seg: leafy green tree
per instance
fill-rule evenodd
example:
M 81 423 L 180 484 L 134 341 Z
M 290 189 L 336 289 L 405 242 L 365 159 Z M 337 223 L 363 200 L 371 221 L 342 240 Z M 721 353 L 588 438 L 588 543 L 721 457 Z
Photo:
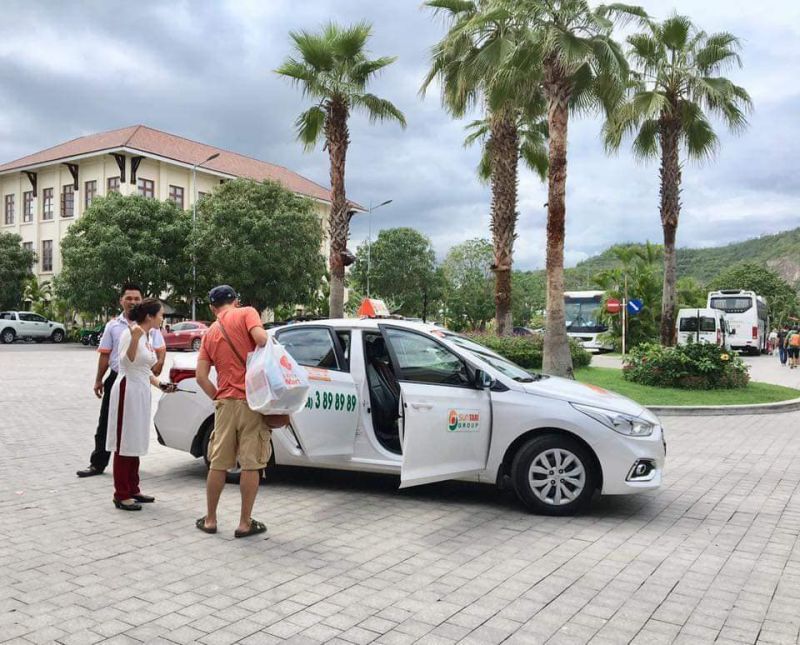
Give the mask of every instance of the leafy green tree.
M 491 268 L 493 256 L 493 246 L 485 239 L 472 239 L 451 248 L 442 265 L 445 287 L 444 299 L 446 320 L 447 324 L 457 331 L 465 329 L 485 329 L 486 323 L 493 318 L 494 310 L 492 297 L 494 286 L 494 278 Z
M 259 310 L 294 305 L 314 305 L 319 295 L 324 269 L 324 260 L 320 252 L 323 238 L 322 225 L 311 200 L 297 195 L 274 182 L 238 179 L 223 184 L 199 203 L 196 247 L 198 296 L 202 297 L 214 284 L 226 283 L 237 289 L 243 302 Z
M 538 326 L 542 320 L 541 314 L 546 308 L 546 277 L 543 271 L 515 271 L 512 276 L 513 308 L 512 306 L 514 325 L 520 326 L 530 326 L 534 320 L 534 326 Z
M 633 149 L 635 156 L 645 159 L 660 157 L 660 213 L 664 238 L 664 278 L 660 334 L 662 345 L 674 344 L 677 267 L 675 243 L 679 217 L 682 173 L 681 152 L 685 151 L 689 158 L 700 160 L 712 157 L 719 147 L 719 140 L 707 115 L 719 117 L 732 132 L 740 132 L 747 126 L 746 113 L 751 109 L 751 100 L 746 90 L 720 75 L 726 70 L 742 63 L 739 56 L 740 42 L 733 34 L 723 32 L 710 35 L 701 30 L 686 16 L 674 15 L 662 22 L 647 20 L 645 31 L 629 36 L 630 56 L 636 67 L 635 82 L 629 99 L 620 105 L 604 127 L 607 149 L 617 150 L 626 136 L 634 134 Z
M 678 308 L 705 308 L 707 303 L 707 289 L 694 278 L 690 277 L 679 278 L 676 284 L 676 288 Z
M 490 181 L 492 193 L 491 226 L 494 255 L 492 267 L 496 277 L 494 294 L 497 335 L 509 335 L 512 330 L 512 271 L 517 209 L 518 162 L 520 158 L 543 179 L 547 168 L 545 101 L 536 73 L 527 31 L 518 25 L 518 16 L 511 5 L 485 0 L 430 0 L 425 4 L 436 11 L 445 13 L 450 23 L 448 32 L 433 50 L 431 68 L 423 83 L 423 93 L 434 79 L 441 81 L 443 106 L 456 118 L 461 118 L 476 105 L 482 105 L 486 117 L 470 124 L 466 143 L 483 142 L 483 151 L 479 171 L 481 177 Z
M 797 292 L 791 286 L 776 273 L 760 265 L 749 262 L 743 262 L 733 266 L 717 275 L 708 285 L 708 290 L 733 289 L 750 290 L 766 298 L 769 307 L 771 320 L 775 324 L 782 325 L 796 319 L 800 313 L 800 305 Z
M 408 316 L 421 316 L 428 310 L 432 300 L 437 297 L 435 279 L 435 253 L 429 238 L 411 228 L 395 228 L 381 231 L 369 252 L 367 242 L 357 249 L 357 258 L 350 275 L 355 290 L 360 293 L 367 293 L 367 275 L 368 259 L 371 266 L 369 274 L 370 295 L 374 297 L 388 299 L 400 304 L 398 313 Z
M 348 123 L 351 110 L 360 110 L 367 114 L 371 122 L 381 120 L 393 120 L 405 127 L 405 118 L 401 111 L 390 102 L 366 91 L 368 85 L 378 72 L 395 61 L 395 57 L 368 58 L 366 49 L 372 27 L 365 21 L 345 28 L 331 22 L 318 33 L 291 32 L 296 57 L 291 56 L 275 71 L 302 88 L 303 95 L 314 100 L 315 104 L 297 118 L 296 123 L 299 139 L 308 151 L 322 138 L 329 155 L 332 201 L 329 222 L 330 254 L 329 260 L 330 278 L 330 312 L 332 317 L 341 317 L 343 313 L 345 267 L 342 254 L 346 249 L 351 208 L 348 203 L 345 190 L 346 155 L 350 141 Z
M 0 309 L 12 309 L 20 307 L 26 282 L 31 274 L 36 258 L 34 252 L 26 249 L 22 246 L 22 239 L 18 234 L 0 232 Z
M 74 308 L 93 315 L 117 307 L 119 286 L 128 281 L 139 283 L 147 295 L 158 297 L 170 293 L 172 285 L 191 280 L 191 262 L 187 252 L 191 223 L 190 216 L 172 203 L 136 196 L 123 196 L 114 192 L 108 196 L 96 198 L 82 216 L 69 229 L 61 244 L 63 269 L 55 284 L 57 296 Z

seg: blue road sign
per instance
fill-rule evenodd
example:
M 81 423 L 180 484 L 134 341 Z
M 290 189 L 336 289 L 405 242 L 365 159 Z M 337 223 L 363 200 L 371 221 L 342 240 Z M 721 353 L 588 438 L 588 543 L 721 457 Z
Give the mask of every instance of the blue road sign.
M 639 299 L 632 299 L 627 302 L 627 310 L 630 315 L 636 315 L 642 311 L 643 305 L 643 301 Z

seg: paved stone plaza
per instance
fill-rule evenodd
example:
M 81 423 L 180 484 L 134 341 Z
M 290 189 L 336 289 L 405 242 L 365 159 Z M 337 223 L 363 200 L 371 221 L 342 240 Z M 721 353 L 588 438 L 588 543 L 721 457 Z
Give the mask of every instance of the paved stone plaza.
M 637 497 L 600 499 L 586 516 L 559 519 L 528 515 L 510 494 L 487 487 L 453 482 L 399 491 L 392 477 L 278 468 L 260 492 L 254 516 L 270 526 L 266 539 L 237 540 L 232 537 L 238 513 L 238 491 L 231 485 L 222 496 L 219 535 L 205 535 L 193 528 L 194 520 L 204 514 L 204 466 L 202 461 L 155 444 L 142 462 L 142 490 L 159 498 L 140 513 L 122 513 L 113 508 L 111 474 L 79 481 L 74 470 L 86 466 L 100 404 L 91 391 L 97 354 L 87 347 L 17 344 L 0 348 L 0 642 L 85 644 L 97 642 L 248 643 L 489 643 L 797 643 L 800 622 L 800 413 L 759 416 L 664 418 L 669 455 L 663 489 Z

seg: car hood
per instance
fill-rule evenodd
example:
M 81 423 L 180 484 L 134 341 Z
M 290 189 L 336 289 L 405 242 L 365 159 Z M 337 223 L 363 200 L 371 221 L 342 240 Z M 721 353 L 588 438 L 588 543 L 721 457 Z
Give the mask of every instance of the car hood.
M 605 409 L 637 417 L 642 416 L 648 419 L 655 418 L 647 409 L 630 399 L 611 391 L 595 386 L 568 379 L 551 376 L 538 381 L 522 384 L 525 391 L 532 394 Z

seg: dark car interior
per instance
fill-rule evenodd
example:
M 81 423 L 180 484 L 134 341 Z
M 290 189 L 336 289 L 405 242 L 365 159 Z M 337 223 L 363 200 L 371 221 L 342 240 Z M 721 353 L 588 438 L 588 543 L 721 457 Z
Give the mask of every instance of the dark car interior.
M 370 400 L 371 414 L 374 432 L 378 440 L 384 448 L 396 454 L 401 454 L 401 449 L 399 433 L 399 415 L 400 387 L 383 337 L 378 333 L 365 333 L 364 337 L 365 347 L 365 363 Z

